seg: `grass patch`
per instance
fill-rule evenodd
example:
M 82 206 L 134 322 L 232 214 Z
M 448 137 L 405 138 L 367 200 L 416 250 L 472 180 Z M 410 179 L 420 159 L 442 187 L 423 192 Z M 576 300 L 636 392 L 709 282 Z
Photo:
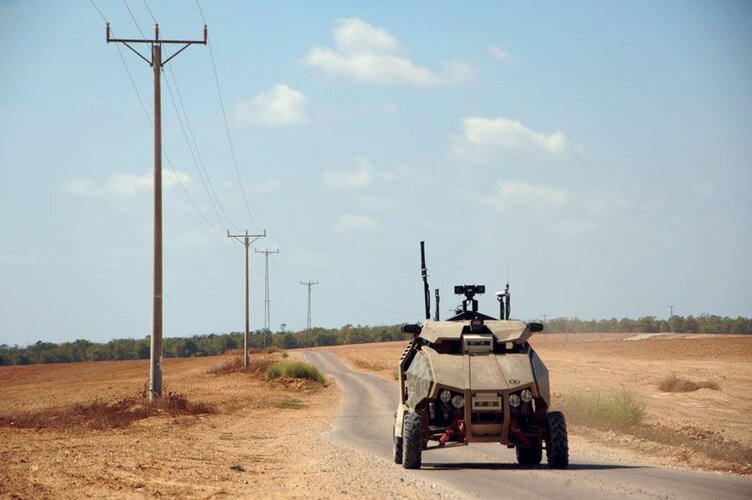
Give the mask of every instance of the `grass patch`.
M 693 392 L 703 388 L 715 390 L 720 390 L 719 385 L 713 381 L 707 380 L 696 382 L 678 376 L 674 373 L 660 380 L 657 387 L 662 392 Z
M 315 366 L 299 361 L 294 361 L 290 362 L 284 362 L 271 364 L 267 369 L 265 377 L 268 382 L 278 378 L 283 377 L 294 379 L 298 379 L 307 380 L 322 384 L 326 381 L 323 375 Z
M 87 404 L 75 404 L 68 407 L 45 410 L 37 412 L 0 416 L 0 427 L 48 429 L 66 429 L 79 428 L 103 430 L 126 427 L 135 421 L 162 414 L 171 416 L 209 414 L 217 412 L 211 404 L 190 402 L 184 394 L 173 392 L 167 392 L 158 401 L 151 403 L 145 398 L 141 396 L 129 397 L 113 402 L 107 402 L 100 400 Z
M 300 409 L 305 408 L 308 406 L 300 400 L 292 399 L 285 399 L 274 404 L 275 408 L 286 409 Z
M 588 394 L 568 395 L 561 398 L 560 404 L 568 420 L 574 424 L 604 429 L 623 429 L 639 424 L 643 419 L 645 411 L 645 405 L 633 393 L 624 390 L 611 394 Z

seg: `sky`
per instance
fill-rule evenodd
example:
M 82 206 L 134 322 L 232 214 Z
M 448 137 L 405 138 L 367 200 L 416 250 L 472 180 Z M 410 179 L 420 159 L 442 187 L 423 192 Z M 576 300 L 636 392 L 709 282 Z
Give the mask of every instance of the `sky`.
M 164 335 L 170 337 L 243 330 L 244 252 L 227 234 L 268 232 L 252 249 L 280 249 L 269 257 L 271 330 L 305 329 L 307 288 L 300 281 L 319 281 L 312 289 L 312 319 L 314 326 L 375 325 L 420 321 L 423 313 L 419 242 L 426 241 L 430 289 L 440 288 L 442 318 L 459 303 L 453 284 L 485 284 L 489 293 L 480 297 L 481 311 L 496 312 L 494 292 L 510 282 L 513 317 L 528 320 L 546 317 L 667 317 L 672 304 L 676 314 L 752 316 L 752 4 L 732 1 L 528 2 L 200 2 L 155 0 L 0 1 L 0 344 L 146 337 L 151 330 L 152 266 L 153 78 L 151 68 L 123 45 L 105 42 L 105 19 L 111 23 L 113 37 L 150 38 L 157 20 L 162 38 L 199 39 L 207 22 L 210 46 L 192 45 L 165 66 L 162 78 L 164 218 Z M 264 328 L 264 257 L 251 253 L 251 330 Z

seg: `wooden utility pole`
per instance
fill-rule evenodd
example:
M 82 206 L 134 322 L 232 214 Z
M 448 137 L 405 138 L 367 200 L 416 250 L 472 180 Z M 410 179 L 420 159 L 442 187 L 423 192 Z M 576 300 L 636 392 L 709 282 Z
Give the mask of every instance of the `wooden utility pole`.
M 162 278 L 162 178 L 161 111 L 161 70 L 168 62 L 192 44 L 207 45 L 208 33 L 207 25 L 204 25 L 203 40 L 165 40 L 159 38 L 159 25 L 155 24 L 154 39 L 117 39 L 111 37 L 110 23 L 106 23 L 106 43 L 121 43 L 131 50 L 153 68 L 154 94 L 154 202 L 153 291 L 153 315 L 150 358 L 150 401 L 160 398 L 162 394 L 162 336 L 163 322 L 162 313 L 163 309 Z M 161 49 L 163 44 L 173 44 L 184 45 L 163 62 Z M 151 44 L 151 57 L 147 58 L 134 48 L 131 44 Z
M 265 335 L 271 335 L 270 327 L 271 323 L 270 318 L 270 297 L 269 274 L 269 254 L 279 254 L 279 249 L 273 250 L 269 250 L 268 248 L 260 252 L 257 248 L 254 251 L 265 256 L 265 314 L 264 325 Z M 266 341 L 271 340 L 267 337 L 264 342 L 268 344 Z
M 250 235 L 246 229 L 245 234 L 237 235 L 231 235 L 228 229 L 227 233 L 227 237 L 236 239 L 245 245 L 245 321 L 243 366 L 246 372 L 249 368 L 249 356 L 248 351 L 249 329 L 249 249 L 251 244 L 258 239 L 262 237 L 266 237 L 266 230 L 264 230 L 262 234 L 255 235 L 251 234 Z
M 311 305 L 311 287 L 319 284 L 319 281 L 312 282 L 312 281 L 305 282 L 301 281 L 300 284 L 308 287 L 307 294 L 307 332 L 308 340 L 311 341 L 312 320 Z

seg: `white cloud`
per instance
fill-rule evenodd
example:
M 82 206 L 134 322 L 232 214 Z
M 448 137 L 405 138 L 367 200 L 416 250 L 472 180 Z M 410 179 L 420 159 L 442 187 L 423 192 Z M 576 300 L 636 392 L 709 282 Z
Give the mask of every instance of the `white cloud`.
M 303 93 L 284 84 L 276 84 L 267 92 L 260 93 L 249 101 L 242 100 L 235 105 L 232 116 L 236 123 L 247 126 L 275 126 L 301 124 L 309 121 L 308 110 L 308 99 Z
M 520 206 L 530 208 L 556 208 L 567 204 L 571 198 L 570 193 L 564 189 L 543 185 L 536 185 L 513 181 L 506 181 L 498 184 L 496 192 L 490 195 L 484 195 L 474 192 L 463 191 L 462 197 L 468 199 L 474 199 L 487 206 L 499 210 Z
M 153 190 L 153 174 L 138 175 L 115 173 L 103 181 L 99 182 L 86 178 L 66 180 L 63 184 L 63 189 L 76 196 L 93 199 L 99 199 L 115 197 L 125 198 L 133 197 L 142 192 Z M 171 170 L 162 170 L 162 182 L 163 188 L 169 188 L 179 182 L 187 183 L 192 180 L 188 174 L 181 172 L 176 173 Z
M 383 230 L 383 225 L 379 222 L 366 216 L 350 214 L 349 213 L 340 216 L 337 220 L 335 226 L 335 231 L 345 234 L 356 232 L 373 232 Z
M 548 133 L 538 132 L 526 127 L 519 122 L 502 117 L 492 118 L 471 116 L 462 119 L 463 135 L 452 137 L 451 152 L 456 158 L 465 161 L 501 161 L 505 160 L 522 161 L 562 161 L 580 153 L 581 148 L 570 141 L 562 131 Z
M 510 59 L 506 51 L 500 47 L 495 45 L 492 45 L 487 48 L 489 55 L 501 62 L 506 62 Z
M 372 165 L 364 158 L 357 157 L 355 160 L 358 165 L 356 168 L 350 170 L 328 171 L 324 173 L 324 182 L 331 188 L 339 190 L 355 190 L 364 188 L 373 182 L 375 178 Z
M 336 48 L 314 47 L 304 59 L 303 63 L 321 70 L 328 75 L 366 83 L 385 85 L 431 86 L 461 83 L 473 77 L 473 69 L 465 63 L 456 61 L 447 64 L 439 71 L 414 63 L 406 56 L 404 48 L 394 36 L 382 28 L 374 26 L 359 18 L 350 18 L 336 20 L 333 34 Z

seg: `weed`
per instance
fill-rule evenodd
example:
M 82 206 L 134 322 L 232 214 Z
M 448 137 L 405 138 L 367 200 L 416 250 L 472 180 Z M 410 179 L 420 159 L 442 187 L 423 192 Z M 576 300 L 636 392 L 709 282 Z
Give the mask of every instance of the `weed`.
M 97 400 L 89 404 L 77 404 L 67 407 L 38 411 L 39 412 L 0 416 L 0 427 L 69 429 L 74 428 L 83 428 L 103 430 L 126 427 L 136 421 L 160 414 L 166 414 L 170 416 L 208 414 L 216 412 L 215 408 L 208 404 L 190 402 L 184 394 L 173 392 L 167 392 L 160 399 L 153 403 L 141 396 L 129 397 L 110 403 L 101 400 Z
M 325 383 L 325 378 L 317 368 L 309 364 L 298 361 L 274 363 L 266 369 L 266 380 L 269 381 L 282 377 L 308 380 L 319 383 Z
M 568 395 L 561 398 L 561 405 L 567 418 L 574 424 L 607 429 L 630 427 L 640 423 L 644 415 L 645 406 L 633 393 L 623 390 L 616 393 L 604 395 L 600 394 L 588 394 Z
M 305 408 L 308 406 L 300 400 L 292 399 L 285 399 L 274 404 L 275 408 L 286 409 L 300 409 Z
M 699 389 L 704 388 L 715 390 L 719 390 L 720 388 L 716 382 L 707 380 L 696 382 L 680 377 L 674 373 L 659 381 L 657 388 L 663 392 L 693 392 Z

